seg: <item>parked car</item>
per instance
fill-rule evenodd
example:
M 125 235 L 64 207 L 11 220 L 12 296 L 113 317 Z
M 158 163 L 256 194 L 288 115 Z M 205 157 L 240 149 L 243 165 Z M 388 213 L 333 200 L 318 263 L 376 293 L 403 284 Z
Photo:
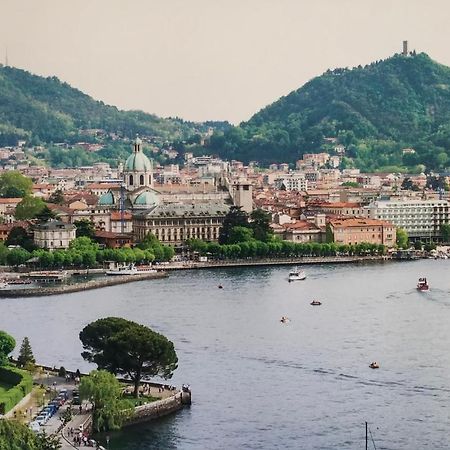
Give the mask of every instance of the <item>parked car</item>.
M 38 423 L 41 426 L 46 424 L 49 418 L 49 416 L 48 415 L 44 413 L 45 414 L 40 414 L 35 418 L 34 422 Z

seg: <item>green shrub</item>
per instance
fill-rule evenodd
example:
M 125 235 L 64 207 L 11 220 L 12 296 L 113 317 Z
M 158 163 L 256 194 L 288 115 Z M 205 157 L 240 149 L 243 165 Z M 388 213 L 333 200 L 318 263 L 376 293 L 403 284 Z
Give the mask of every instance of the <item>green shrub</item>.
M 10 410 L 26 395 L 31 392 L 33 383 L 31 375 L 27 372 L 13 367 L 0 367 L 0 381 L 14 386 L 14 387 L 0 395 L 0 414 L 4 414 Z

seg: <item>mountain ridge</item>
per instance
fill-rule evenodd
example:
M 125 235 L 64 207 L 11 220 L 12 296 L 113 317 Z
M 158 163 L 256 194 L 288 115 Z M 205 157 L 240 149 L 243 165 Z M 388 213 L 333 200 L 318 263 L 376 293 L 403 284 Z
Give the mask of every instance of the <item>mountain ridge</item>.
M 361 67 L 329 70 L 257 112 L 247 121 L 221 135 L 216 133 L 211 140 L 209 150 L 229 159 L 258 160 L 266 164 L 273 162 L 293 162 L 305 153 L 331 150 L 323 139 L 330 136 L 339 139 L 349 150 L 348 154 L 359 167 L 366 169 L 396 165 L 414 167 L 421 165 L 436 168 L 445 166 L 450 158 L 450 68 L 435 62 L 424 53 L 405 56 L 397 54 L 389 58 Z M 417 152 L 403 160 L 402 147 L 417 147 Z M 386 149 L 380 152 L 380 146 Z

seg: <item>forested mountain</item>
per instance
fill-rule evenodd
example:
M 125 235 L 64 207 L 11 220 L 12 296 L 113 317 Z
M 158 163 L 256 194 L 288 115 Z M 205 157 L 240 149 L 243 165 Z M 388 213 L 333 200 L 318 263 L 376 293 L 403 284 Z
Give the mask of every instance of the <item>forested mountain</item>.
M 214 121 L 205 125 L 186 122 L 180 119 L 165 119 L 139 111 L 121 111 L 100 101 L 96 101 L 87 95 L 54 77 L 44 78 L 16 68 L 0 66 L 0 145 L 15 145 L 18 139 L 25 139 L 33 143 L 48 142 L 75 142 L 80 139 L 80 129 L 98 129 L 121 134 L 126 137 L 133 137 L 137 134 L 151 135 L 170 140 L 183 139 L 192 135 L 202 127 L 214 126 Z
M 354 165 L 366 170 L 401 167 L 417 170 L 423 169 L 422 164 L 430 168 L 443 169 L 450 160 L 450 68 L 437 63 L 423 53 L 415 54 L 399 55 L 362 67 L 330 70 L 308 82 L 302 87 L 261 110 L 248 121 L 221 133 L 216 133 L 210 141 L 209 150 L 229 159 L 233 158 L 245 161 L 256 160 L 267 164 L 273 162 L 293 162 L 304 153 L 332 149 L 327 138 L 337 138 L 347 149 L 344 165 Z M 401 152 L 406 147 L 412 147 L 416 152 Z

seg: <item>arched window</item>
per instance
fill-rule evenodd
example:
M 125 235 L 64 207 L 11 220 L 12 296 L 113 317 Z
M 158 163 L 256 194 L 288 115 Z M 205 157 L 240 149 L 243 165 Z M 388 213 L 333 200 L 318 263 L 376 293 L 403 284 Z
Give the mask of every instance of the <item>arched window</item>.
M 144 185 L 144 175 L 141 174 L 140 177 L 140 185 Z
M 129 178 L 129 183 L 132 187 L 133 183 L 133 175 L 130 175 Z
M 152 183 L 151 179 L 151 175 L 149 175 L 149 185 L 153 184 Z

